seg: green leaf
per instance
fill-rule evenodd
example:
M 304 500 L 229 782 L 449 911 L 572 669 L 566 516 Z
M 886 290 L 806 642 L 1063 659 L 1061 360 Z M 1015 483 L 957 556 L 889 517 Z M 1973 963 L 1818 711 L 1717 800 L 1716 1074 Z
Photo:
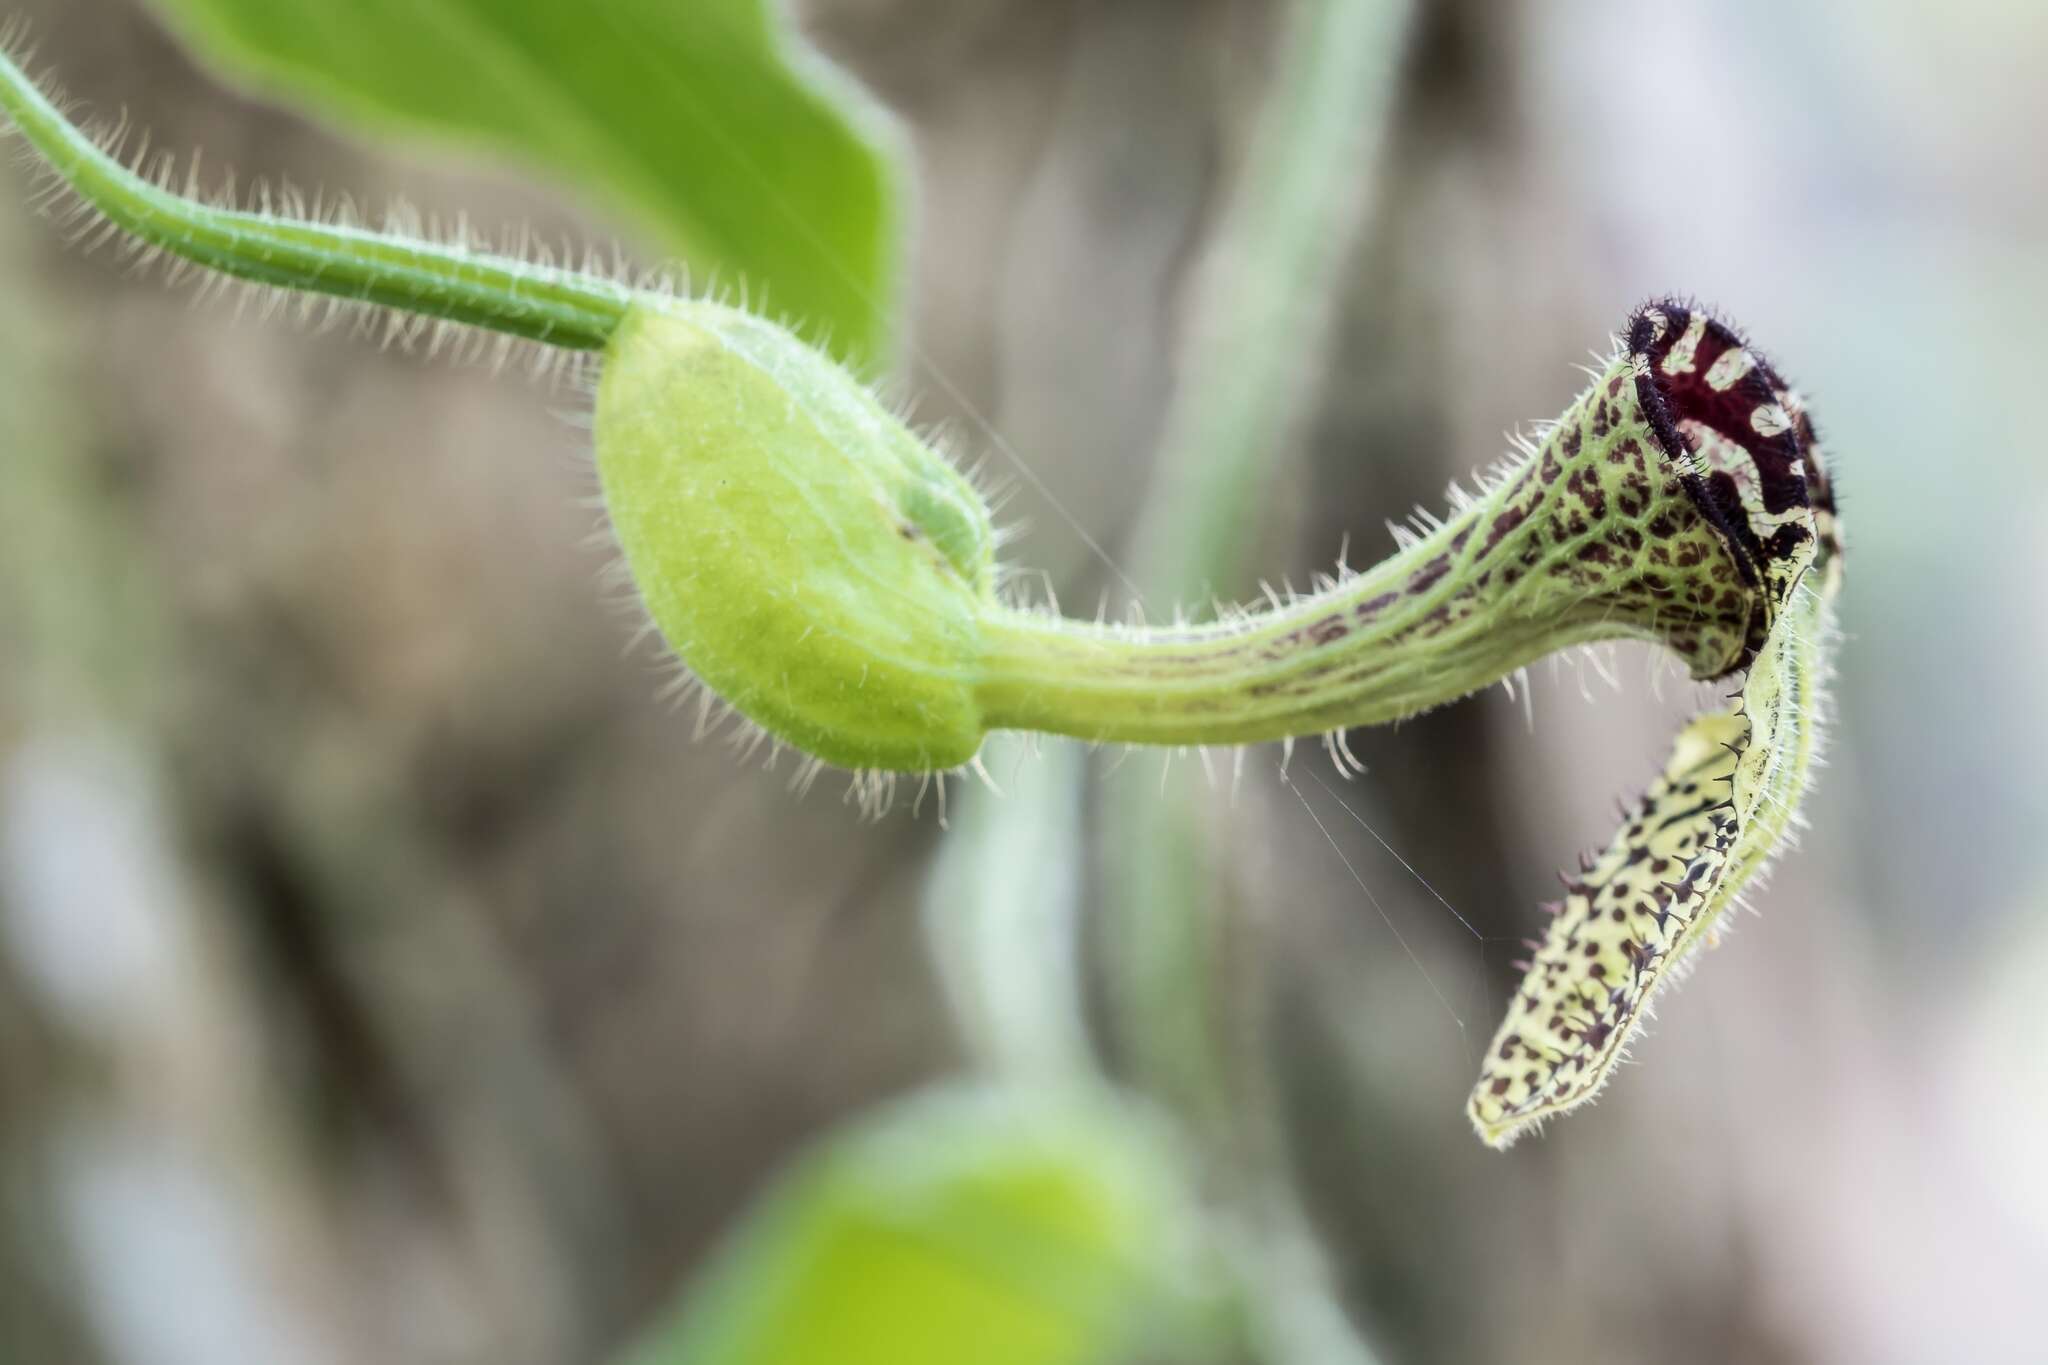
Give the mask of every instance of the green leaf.
M 790 1169 L 671 1315 L 630 1357 L 630 1365 L 1072 1365 L 1125 1358 L 1166 1302 L 1162 1272 L 1181 1259 L 1170 1166 L 1151 1127 L 1109 1102 L 973 1088 L 929 1093 L 897 1104 L 836 1134 Z
M 784 31 L 769 0 L 155 0 L 202 54 L 264 93 L 358 129 L 431 136 L 518 158 L 561 174 L 639 217 L 668 249 L 723 284 L 744 286 L 756 307 L 791 320 L 856 367 L 885 361 L 896 290 L 898 183 L 884 121 L 847 83 Z

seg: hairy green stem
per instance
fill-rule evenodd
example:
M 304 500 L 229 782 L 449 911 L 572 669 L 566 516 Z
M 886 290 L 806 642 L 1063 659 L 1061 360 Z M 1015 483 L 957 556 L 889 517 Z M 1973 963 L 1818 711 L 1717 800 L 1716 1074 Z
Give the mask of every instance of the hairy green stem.
M 1617 634 L 1598 607 L 1552 611 L 1500 609 L 1502 597 L 1476 597 L 1456 567 L 1422 592 L 1408 591 L 1440 554 L 1431 552 L 1481 516 L 1475 512 L 1422 545 L 1381 565 L 1338 592 L 1321 595 L 1245 627 L 1225 622 L 1177 631 L 1126 634 L 1056 617 L 1008 611 L 984 624 L 985 650 L 978 693 L 989 728 L 1035 730 L 1093 740 L 1165 745 L 1220 745 L 1250 743 L 1398 720 L 1483 688 L 1546 653 Z M 1441 630 L 1425 629 L 1456 602 L 1458 607 Z
M 1737 590 L 1734 566 L 1671 466 L 1653 450 L 1642 427 L 1615 420 L 1628 392 L 1629 366 L 1619 362 L 1568 411 L 1534 456 L 1422 540 L 1365 572 L 1268 615 L 1171 630 L 1123 631 L 1001 609 L 984 620 L 976 697 L 985 724 L 1111 741 L 1172 745 L 1238 744 L 1394 721 L 1477 690 L 1558 649 L 1599 640 L 1635 637 L 1669 644 L 1704 678 L 1740 663 L 1757 605 L 1754 594 Z
M 258 284 L 327 295 L 479 327 L 562 348 L 592 350 L 604 348 L 626 312 L 632 293 L 606 280 L 468 250 L 342 226 L 281 219 L 267 214 L 213 207 L 161 188 L 123 166 L 64 116 L 12 59 L 0 53 L 0 105 L 55 172 L 98 213 L 140 242 L 215 271 Z

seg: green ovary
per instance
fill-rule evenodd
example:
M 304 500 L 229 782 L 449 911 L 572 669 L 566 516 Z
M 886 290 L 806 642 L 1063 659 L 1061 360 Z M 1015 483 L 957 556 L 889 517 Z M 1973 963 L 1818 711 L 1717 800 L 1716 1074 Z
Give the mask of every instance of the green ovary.
M 611 342 L 597 404 L 596 453 L 610 516 L 639 592 L 671 647 L 712 692 L 783 742 L 843 767 L 928 771 L 968 763 L 979 748 L 984 731 L 973 688 L 983 614 L 994 608 L 993 533 L 983 502 L 965 479 L 844 372 L 774 325 L 716 305 L 676 302 L 635 308 Z

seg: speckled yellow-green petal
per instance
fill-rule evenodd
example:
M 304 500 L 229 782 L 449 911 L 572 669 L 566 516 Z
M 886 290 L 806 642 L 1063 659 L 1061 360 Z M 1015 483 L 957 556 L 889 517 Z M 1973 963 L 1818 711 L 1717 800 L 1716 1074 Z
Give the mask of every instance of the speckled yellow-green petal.
M 653 619 L 684 664 L 720 698 L 780 740 L 843 767 L 929 771 L 970 761 L 984 736 L 973 687 L 982 617 L 994 604 L 993 532 L 983 500 L 960 474 L 841 369 L 776 325 L 722 306 L 683 300 L 635 305 L 610 343 L 597 399 L 595 445 L 605 500 L 634 581 Z
M 1681 732 L 1668 764 L 1604 852 L 1571 878 L 1490 1046 L 1467 1111 L 1483 1141 L 1497 1148 L 1590 1100 L 1610 1077 L 1659 992 L 1688 968 L 1727 923 L 1727 912 L 1786 839 L 1818 747 L 1832 626 L 1829 605 L 1843 575 L 1840 529 L 1823 455 L 1799 397 L 1724 322 L 1669 300 L 1642 309 L 1629 326 L 1629 365 L 1661 442 L 1694 481 L 1701 507 L 1750 585 L 1742 685 L 1732 705 L 1700 717 Z M 1674 562 L 1666 537 L 1652 551 Z

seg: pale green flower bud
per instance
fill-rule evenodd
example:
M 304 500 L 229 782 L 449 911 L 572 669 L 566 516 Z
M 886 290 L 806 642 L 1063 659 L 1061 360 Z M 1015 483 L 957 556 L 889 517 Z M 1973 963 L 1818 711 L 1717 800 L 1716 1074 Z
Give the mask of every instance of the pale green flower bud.
M 995 613 L 993 531 L 982 497 L 943 457 L 913 434 L 843 370 L 772 323 L 718 305 L 670 301 L 635 307 L 610 343 L 598 398 L 595 448 L 607 506 L 637 587 L 672 649 L 706 686 L 750 720 L 801 751 L 846 767 L 931 771 L 968 763 L 985 735 L 977 693 L 984 619 Z

